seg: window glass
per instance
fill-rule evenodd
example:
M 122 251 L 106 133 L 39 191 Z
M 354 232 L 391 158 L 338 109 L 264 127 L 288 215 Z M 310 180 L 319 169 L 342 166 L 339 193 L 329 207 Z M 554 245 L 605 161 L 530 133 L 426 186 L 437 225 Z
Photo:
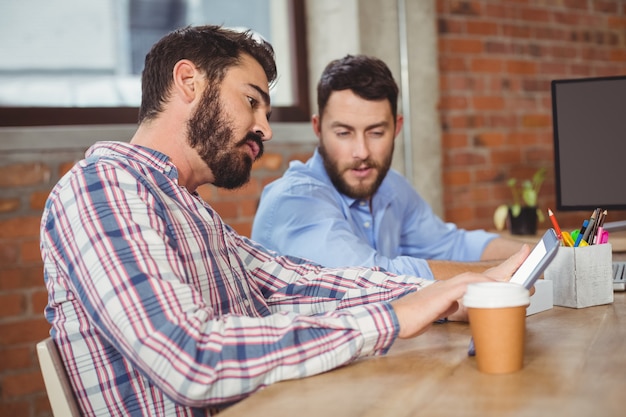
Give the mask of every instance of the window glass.
M 0 3 L 0 81 L 0 107 L 103 108 L 137 108 L 141 102 L 140 77 L 145 55 L 154 42 L 173 29 L 190 24 L 218 24 L 237 29 L 251 29 L 273 44 L 276 54 L 279 77 L 271 92 L 273 106 L 293 106 L 299 94 L 294 91 L 293 38 L 290 33 L 292 26 L 292 0 L 101 0 L 95 1 L 73 0 L 21 0 Z

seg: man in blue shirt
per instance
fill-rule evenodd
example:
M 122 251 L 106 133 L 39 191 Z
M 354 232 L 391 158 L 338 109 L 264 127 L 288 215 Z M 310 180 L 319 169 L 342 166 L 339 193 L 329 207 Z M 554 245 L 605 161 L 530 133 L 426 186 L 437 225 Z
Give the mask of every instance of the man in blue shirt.
M 388 67 L 381 60 L 371 57 L 350 55 L 328 64 L 318 84 L 318 113 L 312 117 L 313 130 L 320 140 L 314 155 L 305 164 L 293 160 L 284 176 L 265 187 L 253 225 L 252 239 L 280 253 L 307 258 L 326 266 L 336 267 L 353 265 L 378 266 L 397 274 L 410 274 L 427 278 L 445 279 L 467 270 L 481 271 L 494 262 L 478 262 L 506 258 L 520 249 L 522 243 L 480 230 L 467 231 L 445 222 L 434 214 L 430 206 L 397 171 L 390 169 L 395 139 L 401 130 L 404 117 L 397 114 L 398 87 Z

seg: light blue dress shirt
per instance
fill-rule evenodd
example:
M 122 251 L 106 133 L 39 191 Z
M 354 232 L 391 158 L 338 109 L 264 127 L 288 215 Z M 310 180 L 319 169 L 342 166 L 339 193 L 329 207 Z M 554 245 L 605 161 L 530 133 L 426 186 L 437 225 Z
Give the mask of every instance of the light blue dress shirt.
M 317 150 L 306 163 L 292 161 L 284 176 L 269 184 L 263 191 L 252 229 L 252 238 L 266 247 L 284 254 L 307 258 L 322 265 L 332 267 L 359 265 L 366 266 L 378 266 L 395 273 L 412 275 L 432 279 L 433 275 L 426 260 L 431 259 L 459 261 L 478 261 L 487 243 L 498 235 L 481 230 L 468 231 L 445 222 L 435 215 L 429 205 L 400 173 L 391 169 L 370 202 L 351 198 L 338 192 L 331 182 L 325 170 L 321 156 Z

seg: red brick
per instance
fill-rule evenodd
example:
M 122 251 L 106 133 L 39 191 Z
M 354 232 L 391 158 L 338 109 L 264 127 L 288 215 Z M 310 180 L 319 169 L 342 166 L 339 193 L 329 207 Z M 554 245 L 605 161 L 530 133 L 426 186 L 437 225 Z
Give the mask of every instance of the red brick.
M 476 58 L 471 61 L 470 67 L 472 72 L 492 73 L 501 73 L 503 69 L 504 65 L 503 61 L 501 59 L 487 58 Z
M 18 400 L 13 399 L 5 401 L 0 400 L 0 416 L 12 416 L 16 417 L 21 416 L 28 416 L 32 414 L 30 414 L 31 402 L 27 400 Z
M 32 193 L 29 200 L 30 208 L 34 210 L 39 210 L 43 211 L 46 201 L 51 191 L 47 190 L 45 191 L 37 191 Z
M 451 149 L 467 147 L 469 142 L 467 134 L 463 133 L 454 134 L 450 133 L 443 133 L 442 135 L 443 149 Z
M 491 154 L 491 163 L 496 166 L 501 165 L 505 165 L 518 164 L 521 160 L 520 149 L 508 150 L 504 150 L 494 149 Z
M 28 266 L 19 267 L 12 265 L 12 267 L 6 268 L 0 268 L 0 291 L 14 290 L 18 289 L 44 286 L 43 270 L 41 265 L 35 266 L 28 265 Z
M 250 237 L 251 235 L 252 225 L 252 221 L 243 221 L 239 222 L 233 222 L 230 224 L 234 229 L 238 233 L 243 236 Z
M 252 195 L 254 196 L 259 195 L 261 191 L 258 179 L 256 177 L 252 177 L 248 183 L 239 188 L 232 190 L 228 190 L 223 188 L 219 188 L 213 187 L 213 189 L 217 194 L 220 198 L 225 197 L 232 198 L 236 196 L 248 196 Z
M 0 373 L 8 370 L 12 370 L 30 368 L 38 365 L 35 361 L 35 355 L 33 347 L 9 347 L 1 350 Z
M 71 168 L 75 165 L 77 161 L 67 161 L 59 165 L 58 173 L 59 177 L 61 177 L 71 170 Z
M 210 203 L 214 210 L 219 214 L 222 219 L 228 223 L 231 220 L 237 219 L 238 215 L 238 202 L 234 201 L 218 201 Z
M 30 311 L 35 314 L 43 314 L 45 308 L 48 302 L 48 293 L 44 286 L 43 289 L 38 291 L 34 291 L 31 295 L 30 306 Z
M 440 105 L 440 109 L 447 110 L 458 110 L 467 109 L 468 105 L 467 98 L 462 96 L 446 96 L 441 98 Z
M 0 323 L 0 333 L 3 336 L 0 340 L 0 347 L 2 347 L 24 343 L 35 343 L 45 338 L 49 335 L 50 325 L 45 319 L 42 311 L 41 318 L 29 318 L 8 323 Z
M 482 21 L 467 21 L 466 28 L 467 33 L 471 35 L 484 35 L 486 36 L 491 35 L 495 35 L 498 33 L 499 25 L 495 23 Z
M 28 162 L 26 163 L 20 163 L 4 166 L 0 166 L 0 187 L 6 188 L 28 186 L 45 183 L 50 179 L 50 169 L 46 164 L 38 162 Z
M 292 161 L 296 160 L 298 161 L 305 162 L 311 157 L 313 153 L 311 152 L 296 152 L 298 153 L 289 154 L 289 156 L 288 161 Z
M 39 231 L 41 218 L 40 216 L 23 216 L 19 217 L 15 217 L 0 221 L 0 239 L 7 238 L 30 237 L 39 235 Z
M 258 207 L 259 199 L 252 199 L 244 200 L 239 202 L 239 215 L 244 218 L 252 219 L 256 213 Z
M 446 71 L 450 72 L 455 71 L 465 71 L 468 69 L 466 64 L 466 60 L 461 57 L 453 57 L 442 55 L 440 55 L 438 60 L 439 64 L 440 71 Z
M 526 25 L 512 24 L 506 24 L 502 26 L 503 33 L 506 37 L 517 38 L 530 38 L 532 33 L 530 27 Z
M 531 61 L 517 60 L 513 60 L 506 63 L 506 72 L 513 74 L 537 74 L 537 63 Z
M 20 247 L 20 254 L 21 262 L 24 263 L 42 262 L 41 253 L 40 251 L 39 240 L 30 239 L 25 241 L 21 242 Z
M 17 316 L 24 313 L 26 309 L 26 301 L 23 294 L 19 293 L 8 293 L 0 294 L 0 319 L 9 317 L 13 316 Z
M 500 110 L 504 108 L 504 100 L 502 96 L 477 96 L 472 99 L 472 105 L 474 109 L 479 110 Z
M 522 125 L 527 128 L 548 127 L 552 126 L 552 120 L 551 115 L 537 114 L 531 115 L 526 115 L 522 117 Z
M 443 174 L 443 181 L 446 186 L 451 186 L 468 185 L 471 181 L 471 177 L 468 171 L 457 171 L 459 170 L 451 172 L 447 172 Z
M 256 161 L 252 169 L 264 169 L 274 171 L 281 169 L 282 167 L 283 158 L 281 154 L 277 153 L 270 153 L 266 152 L 262 157 L 262 158 Z
M 9 266 L 17 263 L 19 259 L 19 248 L 15 242 L 7 240 L 0 240 L 0 267 Z
M 476 136 L 474 142 L 476 146 L 481 147 L 496 147 L 500 146 L 505 143 L 505 136 L 503 133 L 495 132 L 486 132 L 480 134 Z
M 483 43 L 481 40 L 470 39 L 450 38 L 440 40 L 441 48 L 443 52 L 459 53 L 468 54 L 475 54 L 484 52 Z
M 40 370 L 36 369 L 37 370 L 28 371 L 17 374 L 11 374 L 4 377 L 1 382 L 2 392 L 3 396 L 8 397 L 17 397 L 40 392 L 45 389 L 42 376 Z
M 0 213 L 3 213 L 14 212 L 18 210 L 21 204 L 21 202 L 19 198 L 0 198 Z
M 546 10 L 543 10 L 539 8 L 522 8 L 521 10 L 520 17 L 524 20 L 535 22 L 541 22 L 546 23 L 550 21 L 550 12 Z

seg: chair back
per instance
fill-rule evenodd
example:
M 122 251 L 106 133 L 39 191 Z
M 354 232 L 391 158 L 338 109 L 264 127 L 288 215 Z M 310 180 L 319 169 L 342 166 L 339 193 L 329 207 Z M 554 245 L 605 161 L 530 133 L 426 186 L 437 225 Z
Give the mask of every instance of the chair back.
M 80 417 L 79 409 L 63 363 L 59 354 L 55 343 L 50 336 L 48 338 L 38 343 L 36 346 L 37 353 L 49 401 L 51 406 L 54 417 Z

